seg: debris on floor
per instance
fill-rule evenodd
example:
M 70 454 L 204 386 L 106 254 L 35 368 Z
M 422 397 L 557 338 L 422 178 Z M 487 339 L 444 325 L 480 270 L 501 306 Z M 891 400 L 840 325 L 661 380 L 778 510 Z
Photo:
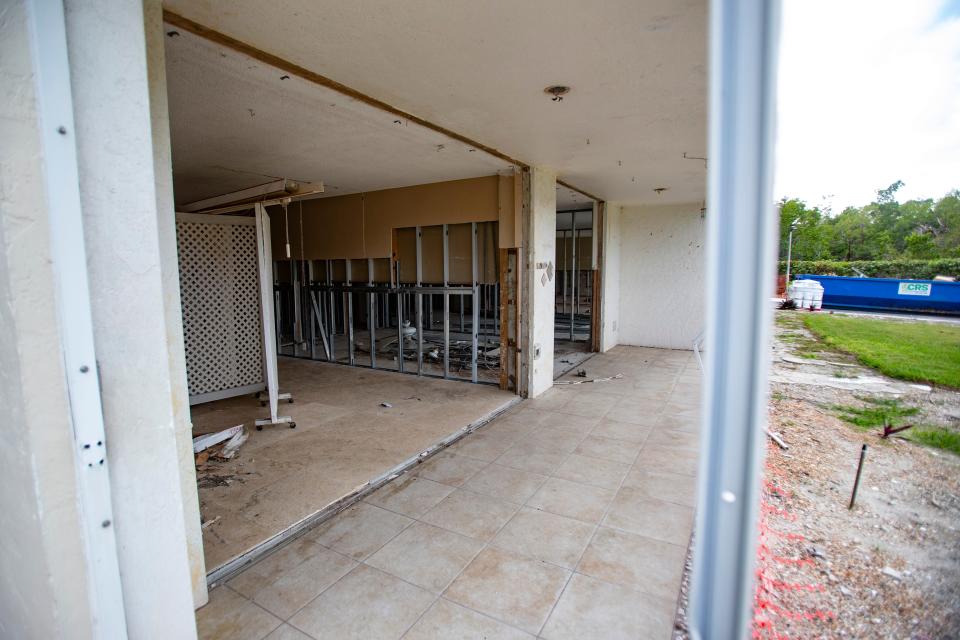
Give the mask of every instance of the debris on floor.
M 216 432 L 201 435 L 193 438 L 193 450 L 195 454 L 200 453 L 207 449 L 232 438 L 238 433 L 242 431 L 243 425 L 242 424 Z
M 380 405 L 382 407 L 388 408 L 392 408 L 394 406 L 390 403 L 386 402 L 381 402 Z
M 623 373 L 612 376 L 600 378 L 576 380 L 558 380 L 554 381 L 554 385 L 574 385 L 605 382 L 623 378 Z

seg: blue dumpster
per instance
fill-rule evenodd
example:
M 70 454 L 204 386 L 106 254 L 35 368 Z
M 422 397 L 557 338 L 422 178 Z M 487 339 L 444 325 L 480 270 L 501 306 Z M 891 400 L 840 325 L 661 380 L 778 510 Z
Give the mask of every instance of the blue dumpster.
M 799 279 L 817 280 L 824 287 L 823 304 L 824 308 L 841 308 L 960 315 L 960 282 L 883 278 L 867 278 L 804 274 L 795 276 Z

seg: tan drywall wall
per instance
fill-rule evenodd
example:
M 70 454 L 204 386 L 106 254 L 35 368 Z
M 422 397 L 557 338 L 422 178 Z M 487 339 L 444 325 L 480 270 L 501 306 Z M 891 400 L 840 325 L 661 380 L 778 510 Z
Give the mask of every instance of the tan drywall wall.
M 292 203 L 285 214 L 280 206 L 269 207 L 274 258 L 286 259 L 286 243 L 289 236 L 292 258 L 301 259 L 383 258 L 391 255 L 394 229 L 409 227 L 505 220 L 499 227 L 499 247 L 516 247 L 514 176 L 490 176 L 392 189 L 353 195 L 323 198 Z M 301 226 L 303 231 L 303 242 L 300 237 Z

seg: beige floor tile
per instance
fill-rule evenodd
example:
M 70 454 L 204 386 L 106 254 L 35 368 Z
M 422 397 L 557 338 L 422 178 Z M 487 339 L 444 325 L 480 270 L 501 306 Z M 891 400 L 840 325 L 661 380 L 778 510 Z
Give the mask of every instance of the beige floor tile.
M 363 560 L 377 550 L 410 524 L 412 519 L 362 502 L 353 506 L 324 523 L 308 536 L 320 544 L 358 560 Z
M 697 451 L 699 448 L 699 434 L 695 432 L 665 429 L 658 428 L 651 429 L 649 436 L 644 444 L 650 446 Z
M 456 533 L 484 541 L 489 541 L 496 533 L 512 516 L 519 509 L 518 505 L 467 491 L 457 490 L 424 515 L 421 520 Z
M 689 507 L 695 506 L 696 500 L 696 477 L 689 475 L 648 471 L 639 466 L 635 466 L 627 475 L 622 486 L 637 488 L 647 497 L 658 499 Z
M 699 433 L 701 425 L 700 419 L 697 417 L 665 413 L 659 417 L 655 425 L 659 429 L 665 429 L 678 430 Z
M 444 599 L 439 599 L 407 633 L 402 640 L 533 640 L 533 636 L 515 628 Z
M 410 474 L 404 474 L 365 498 L 365 502 L 415 518 L 423 514 L 438 503 L 453 491 L 454 487 Z
M 518 442 L 526 443 L 536 448 L 543 450 L 569 454 L 573 452 L 586 436 L 586 433 L 577 433 L 565 430 L 546 427 L 541 427 Z
M 292 617 L 289 623 L 319 640 L 351 640 L 394 639 L 400 638 L 407 628 L 412 625 L 434 600 L 433 594 L 376 569 L 363 565 L 359 566 Z
M 652 471 L 673 473 L 691 476 L 696 476 L 699 462 L 698 452 L 673 448 L 666 448 L 653 445 L 644 445 L 635 463 L 636 468 Z
M 487 465 L 486 462 L 462 456 L 446 451 L 441 451 L 419 466 L 415 472 L 417 476 L 448 485 L 456 487 L 460 486 L 477 472 Z
M 476 539 L 463 536 L 435 526 L 418 522 L 405 530 L 366 561 L 370 565 L 432 592 L 439 593 L 449 584 L 481 549 L 484 544 Z
M 301 564 L 325 549 L 307 537 L 301 537 L 246 569 L 227 583 L 230 588 L 251 599 L 262 589 L 267 587 L 287 571 Z
M 580 413 L 562 412 L 545 412 L 544 418 L 540 424 L 543 427 L 547 427 L 558 430 L 569 431 L 584 435 L 590 432 L 600 421 L 607 409 L 602 412 L 584 412 Z M 616 401 L 606 398 L 600 398 L 605 405 L 611 405 Z
M 693 509 L 667 502 L 646 497 L 641 490 L 630 487 L 622 487 L 612 502 L 608 513 L 604 520 L 604 525 L 620 529 L 684 547 L 688 544 L 693 522 Z
M 612 407 L 616 403 L 609 398 L 601 396 L 598 394 L 578 394 L 556 411 L 573 415 L 594 418 L 602 418 Z
M 568 570 L 489 547 L 480 553 L 446 591 L 444 595 L 449 599 L 496 618 L 531 633 L 537 633 L 560 594 L 570 574 Z
M 356 562 L 338 553 L 325 549 L 301 564 L 287 571 L 277 578 L 271 585 L 260 590 L 253 599 L 258 604 L 280 618 L 287 619 L 303 606 L 347 573 L 355 566 Z
M 670 636 L 673 620 L 673 606 L 624 587 L 606 583 L 575 573 L 544 628 L 541 637 L 550 640 L 621 640 L 652 639 L 667 640 Z
M 448 451 L 460 455 L 488 462 L 493 461 L 513 444 L 517 438 L 509 434 L 497 433 L 484 433 L 482 429 L 463 438 L 449 447 Z
M 200 640 L 259 640 L 280 625 L 282 621 L 245 598 L 222 585 L 210 591 L 208 603 L 196 612 L 198 636 Z
M 634 461 L 641 447 L 640 443 L 614 439 L 590 434 L 577 448 L 574 453 L 580 455 L 623 463 L 630 464 Z
M 521 419 L 516 419 L 511 416 L 496 419 L 496 420 L 480 428 L 478 432 L 507 438 L 515 442 L 517 440 L 527 435 L 540 426 L 532 421 L 525 421 Z
M 652 404 L 641 408 L 630 405 L 622 405 L 615 407 L 606 413 L 606 419 L 613 421 L 649 427 L 658 424 L 660 405 L 653 406 Z
M 312 640 L 310 637 L 293 627 L 287 624 L 282 624 L 263 640 Z
M 520 470 L 546 475 L 552 474 L 566 458 L 569 454 L 541 449 L 527 442 L 521 442 L 514 445 L 503 454 L 495 461 L 497 464 Z
M 573 482 L 556 478 L 549 478 L 532 498 L 527 501 L 527 505 L 533 508 L 568 517 L 592 524 L 599 522 L 602 517 L 607 506 L 615 495 L 615 491 Z
M 630 468 L 628 464 L 588 457 L 572 453 L 556 471 L 554 475 L 562 479 L 608 489 L 616 489 Z
M 580 521 L 525 506 L 500 531 L 492 541 L 490 545 L 506 550 L 571 569 L 575 567 L 594 530 L 594 526 Z
M 591 432 L 590 435 L 626 441 L 629 442 L 642 444 L 648 436 L 651 427 L 622 421 L 613 420 L 608 417 L 600 422 Z
M 486 467 L 475 475 L 463 485 L 464 489 L 492 497 L 520 504 L 524 502 L 537 491 L 546 479 L 543 475 L 517 470 L 494 463 Z
M 669 600 L 677 600 L 686 556 L 686 548 L 622 531 L 601 527 L 597 531 L 578 566 L 577 571 L 595 578 L 633 588 L 647 594 Z

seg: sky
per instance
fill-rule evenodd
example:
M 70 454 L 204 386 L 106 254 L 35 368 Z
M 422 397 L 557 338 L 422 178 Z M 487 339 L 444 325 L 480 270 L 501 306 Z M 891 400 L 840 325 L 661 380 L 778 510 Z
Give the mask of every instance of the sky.
M 783 0 L 778 100 L 777 160 L 774 189 L 776 198 L 797 197 L 814 206 L 829 205 L 836 214 L 847 206 L 860 206 L 871 202 L 877 190 L 901 179 L 905 184 L 897 196 L 901 202 L 914 198 L 939 197 L 960 186 L 960 0 Z

